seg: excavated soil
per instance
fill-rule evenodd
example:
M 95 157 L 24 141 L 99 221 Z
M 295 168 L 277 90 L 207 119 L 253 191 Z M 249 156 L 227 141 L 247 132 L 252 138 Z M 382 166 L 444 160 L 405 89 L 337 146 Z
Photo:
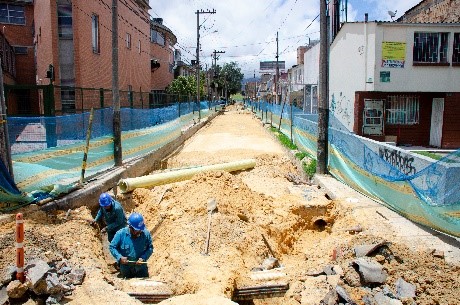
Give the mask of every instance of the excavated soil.
M 256 305 L 317 304 L 335 285 L 340 284 L 359 305 L 364 304 L 363 297 L 371 289 L 351 284 L 360 278 L 349 262 L 354 259 L 353 246 L 387 241 L 385 251 L 372 256 L 382 264 L 388 274 L 387 284 L 391 287 L 400 277 L 416 286 L 416 301 L 407 300 L 402 304 L 457 304 L 460 297 L 459 265 L 446 264 L 444 259 L 434 256 L 431 249 L 420 247 L 416 249 L 407 245 L 382 223 L 356 214 L 348 202 L 330 200 L 320 187 L 303 183 L 295 184 L 287 177 L 300 174 L 286 152 L 249 112 L 236 107 L 211 121 L 178 151 L 167 159 L 170 168 L 206 165 L 255 158 L 256 166 L 252 170 L 230 173 L 222 171 L 202 172 L 189 180 L 150 188 L 139 188 L 128 194 L 118 194 L 117 198 L 123 205 L 127 214 L 136 210 L 144 215 L 147 228 L 151 229 L 155 252 L 148 261 L 150 281 L 120 279 L 110 266 L 111 260 L 104 252 L 99 230 L 90 226 L 87 221 L 96 214 L 83 207 L 72 211 L 66 220 L 66 210 L 47 214 L 32 207 L 25 209 L 25 259 L 41 258 L 49 262 L 66 259 L 74 266 L 82 266 L 87 272 L 86 280 L 64 301 L 73 304 L 141 304 L 125 292 L 147 293 L 154 291 L 175 295 L 159 304 L 217 305 L 238 304 L 230 300 L 235 289 L 273 283 L 290 283 L 286 296 L 262 300 L 253 300 Z M 15 262 L 14 221 L 0 226 L 0 270 L 4 270 Z M 275 270 L 280 276 L 261 280 L 251 277 L 252 270 L 261 266 L 266 258 L 271 256 L 271 249 L 281 266 Z M 328 276 L 313 271 L 322 270 L 327 264 L 340 266 L 344 275 Z M 208 207 L 209 200 L 215 200 L 218 208 L 210 214 Z M 206 242 L 209 222 L 211 227 L 208 253 L 206 254 Z M 360 230 L 350 230 L 359 224 Z

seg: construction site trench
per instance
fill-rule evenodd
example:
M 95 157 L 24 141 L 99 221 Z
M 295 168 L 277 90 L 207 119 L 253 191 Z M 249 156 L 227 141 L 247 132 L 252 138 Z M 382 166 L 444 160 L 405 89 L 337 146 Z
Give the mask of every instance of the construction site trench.
M 89 209 L 86 202 L 81 202 L 80 207 L 69 210 L 44 211 L 33 205 L 22 209 L 25 219 L 25 263 L 45 261 L 63 283 L 68 289 L 39 291 L 30 288 L 16 299 L 10 295 L 23 289 L 12 278 L 16 257 L 14 220 L 0 224 L 0 304 L 140 304 L 145 303 L 198 305 L 203 304 L 223 305 L 227 304 L 284 305 L 313 304 L 422 304 L 455 305 L 460 298 L 460 266 L 458 252 L 459 240 L 421 228 L 415 228 L 397 214 L 361 195 L 350 190 L 344 195 L 331 196 L 320 180 L 336 184 L 330 176 L 308 181 L 291 153 L 282 147 L 269 130 L 249 110 L 238 104 L 229 107 L 209 122 L 172 154 L 164 157 L 167 168 L 157 172 L 251 159 L 256 161 L 254 168 L 230 173 L 222 170 L 201 172 L 187 180 L 121 193 L 118 189 L 111 193 L 122 205 L 128 216 L 133 210 L 142 214 L 153 239 L 154 253 L 148 261 L 149 279 L 123 279 L 119 277 L 107 248 L 106 237 L 89 223 L 97 211 Z M 68 276 L 77 270 L 85 270 L 78 284 Z M 414 235 L 400 233 L 418 230 Z

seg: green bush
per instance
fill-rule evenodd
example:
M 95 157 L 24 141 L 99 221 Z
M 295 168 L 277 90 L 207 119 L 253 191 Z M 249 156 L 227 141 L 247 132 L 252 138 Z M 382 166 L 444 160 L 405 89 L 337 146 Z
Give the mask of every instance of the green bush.
M 298 160 L 302 160 L 306 157 L 310 157 L 310 161 L 308 163 L 306 162 L 302 162 L 303 169 L 309 178 L 311 179 L 316 172 L 316 160 L 309 155 L 308 153 L 299 151 L 295 155 L 295 156 Z M 299 148 L 292 142 L 291 142 L 290 138 L 285 135 L 282 133 L 276 128 L 272 126 L 270 129 L 277 137 L 283 146 L 288 148 L 292 150 L 296 150 Z

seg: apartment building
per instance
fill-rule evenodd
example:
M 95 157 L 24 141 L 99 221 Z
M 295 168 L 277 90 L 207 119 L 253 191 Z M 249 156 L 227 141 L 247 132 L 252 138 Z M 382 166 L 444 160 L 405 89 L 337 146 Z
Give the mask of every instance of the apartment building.
M 34 2 L 34 40 L 35 44 L 37 84 L 42 84 L 51 81 L 60 88 L 54 97 L 56 113 L 66 113 L 75 111 L 81 94 L 86 90 L 75 90 L 75 88 L 107 88 L 112 88 L 112 0 L 97 0 L 93 1 L 81 0 L 41 0 Z M 128 92 L 137 91 L 149 91 L 151 71 L 150 62 L 150 20 L 148 12 L 149 5 L 147 0 L 127 0 L 118 2 L 118 30 L 119 88 Z M 85 103 L 85 108 L 92 107 L 111 106 L 111 100 L 102 105 L 99 99 L 95 97 L 93 105 Z M 126 105 L 127 101 L 121 99 L 121 105 Z
M 163 24 L 163 18 L 153 18 L 151 21 L 151 26 L 150 30 L 151 36 L 151 42 L 150 47 L 152 58 L 152 73 L 150 86 L 152 91 L 157 92 L 164 92 L 167 86 L 171 83 L 174 78 L 174 72 L 176 60 L 180 57 L 173 46 L 177 43 L 177 38 L 170 29 Z

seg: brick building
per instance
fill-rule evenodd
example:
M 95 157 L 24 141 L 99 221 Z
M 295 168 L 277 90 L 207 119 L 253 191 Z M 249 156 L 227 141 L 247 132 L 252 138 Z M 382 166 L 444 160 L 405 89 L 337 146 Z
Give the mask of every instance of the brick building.
M 153 92 L 164 92 L 167 86 L 171 83 L 174 78 L 174 71 L 176 59 L 174 46 L 177 42 L 177 39 L 170 29 L 163 25 L 163 19 L 159 18 L 153 18 L 151 21 L 151 40 L 150 47 L 152 58 L 152 70 L 150 86 Z
M 424 0 L 409 10 L 402 16 L 396 21 L 399 21 L 413 23 L 421 22 L 436 23 L 456 23 L 460 22 L 460 0 Z
M 56 112 L 73 112 L 77 107 L 77 103 L 82 92 L 73 88 L 112 88 L 112 1 L 108 0 L 89 1 L 83 0 L 74 0 L 70 2 L 66 0 L 43 0 L 35 2 L 35 35 L 36 63 L 38 83 L 46 81 L 46 77 L 51 65 L 54 69 L 54 85 L 61 86 L 58 93 L 54 96 Z M 149 53 L 150 31 L 148 9 L 150 8 L 147 0 L 128 0 L 118 2 L 118 22 L 119 86 L 120 90 L 129 91 L 148 91 L 150 87 L 150 57 Z M 85 108 L 111 105 L 110 101 L 102 105 L 99 99 L 94 99 L 94 105 L 85 104 Z M 122 107 L 126 101 L 122 97 L 121 101 Z
M 0 6 L 0 25 L 2 29 L 0 36 L 0 44 L 4 83 L 8 85 L 20 84 L 25 85 L 34 85 L 36 81 L 34 65 L 34 50 L 33 46 L 34 30 L 33 26 L 34 22 L 33 0 L 11 0 L 9 1 L 1 1 Z M 12 92 L 7 107 L 10 112 L 22 114 L 28 114 L 38 112 L 38 107 L 37 98 L 30 89 L 24 88 L 21 90 L 16 90 Z

